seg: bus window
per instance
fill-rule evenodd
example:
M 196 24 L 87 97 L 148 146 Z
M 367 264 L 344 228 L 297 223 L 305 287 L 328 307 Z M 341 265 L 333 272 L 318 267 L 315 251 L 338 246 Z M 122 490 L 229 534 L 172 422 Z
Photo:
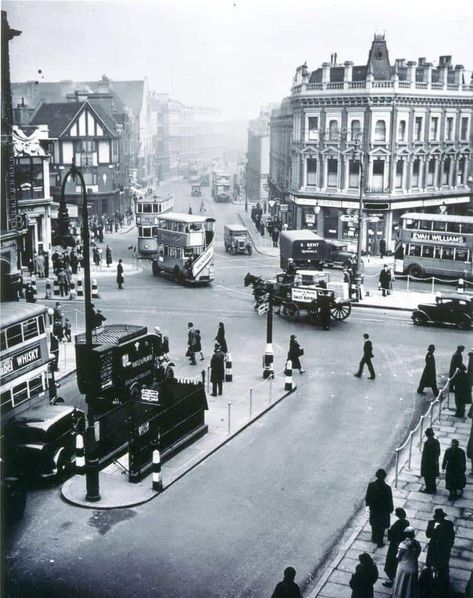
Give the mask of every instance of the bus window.
M 21 324 L 17 324 L 8 328 L 6 332 L 7 336 L 7 340 L 8 348 L 10 348 L 22 342 L 22 331 Z
M 40 376 L 33 378 L 29 381 L 29 392 L 30 396 L 34 396 L 34 395 L 38 394 L 44 390 L 43 382 L 43 378 L 40 374 Z
M 468 250 L 465 248 L 456 248 L 455 256 L 455 260 L 457 261 L 466 262 L 468 261 Z
M 194 223 L 190 225 L 190 230 L 193 231 L 201 231 L 202 229 L 202 224 L 200 223 Z
M 13 406 L 11 398 L 11 392 L 12 391 L 8 390 L 1 393 L 0 396 L 1 411 L 2 415 L 9 411 L 13 408 Z
M 461 226 L 461 232 L 465 234 L 473 234 L 473 224 L 465 223 L 464 222 Z
M 406 219 L 405 224 L 405 228 L 408 229 L 417 229 L 419 228 L 419 224 L 418 220 Z
M 422 257 L 431 258 L 433 258 L 434 251 L 434 247 L 432 246 L 422 246 Z
M 434 258 L 437 259 L 441 259 L 441 247 L 437 246 L 435 246 L 434 249 Z
M 175 247 L 175 257 L 178 259 L 182 259 L 183 257 L 183 252 L 182 248 Z
M 169 250 L 169 256 L 172 257 L 176 257 L 176 248 L 173 246 L 171 246 Z
M 163 255 L 168 256 L 170 255 L 170 250 L 169 245 L 164 245 L 163 247 L 164 251 Z
M 6 335 L 4 330 L 3 329 L 0 333 L 0 349 L 1 351 L 5 351 L 7 348 L 6 339 Z
M 36 318 L 28 320 L 27 321 L 23 323 L 23 330 L 24 340 L 28 340 L 29 339 L 34 338 L 39 335 L 38 334 L 37 319 Z
M 408 255 L 413 256 L 420 256 L 421 254 L 421 246 L 419 245 L 410 244 L 408 248 Z
M 152 230 L 152 235 L 154 238 L 157 234 L 157 227 L 153 227 Z
M 28 399 L 28 392 L 27 383 L 26 381 L 18 385 L 13 388 L 13 406 L 16 406 Z
M 159 211 L 159 204 L 153 204 L 153 211 L 154 213 L 158 213 Z
M 427 221 L 421 220 L 419 224 L 420 226 L 419 225 L 420 230 L 424 230 L 428 231 L 432 230 L 432 223 L 431 221 Z
M 448 222 L 447 225 L 447 232 L 451 232 L 458 233 L 460 232 L 460 224 L 455 222 Z
M 454 258 L 454 248 L 452 247 L 443 247 L 442 250 L 442 259 L 447 260 L 453 260 Z

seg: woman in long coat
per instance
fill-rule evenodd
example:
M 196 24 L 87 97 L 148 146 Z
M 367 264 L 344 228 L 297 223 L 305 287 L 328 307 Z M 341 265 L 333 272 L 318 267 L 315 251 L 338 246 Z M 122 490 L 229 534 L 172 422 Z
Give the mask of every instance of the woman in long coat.
M 418 558 L 421 552 L 421 548 L 420 544 L 415 538 L 415 530 L 411 527 L 405 528 L 405 540 L 399 545 L 398 556 L 397 555 L 398 563 L 394 584 L 392 598 L 417 598 L 418 594 Z
M 390 580 L 383 583 L 384 587 L 392 587 L 396 572 L 398 562 L 397 557 L 398 549 L 400 544 L 404 538 L 404 531 L 409 526 L 409 522 L 406 518 L 406 513 L 404 509 L 400 508 L 396 508 L 395 513 L 398 518 L 395 522 L 389 529 L 387 535 L 389 542 L 384 570 Z
M 466 459 L 465 452 L 459 446 L 458 440 L 452 439 L 450 448 L 445 451 L 442 465 L 442 469 L 446 471 L 445 479 L 446 483 L 446 487 L 449 491 L 449 499 L 454 499 L 461 495 L 466 484 L 466 479 L 465 475 L 466 469 Z
M 224 354 L 228 354 L 228 349 L 225 337 L 225 329 L 224 324 L 223 322 L 219 322 L 217 334 L 215 338 L 216 342 L 219 344 L 221 349 Z
M 106 248 L 106 264 L 108 268 L 112 263 L 112 253 L 111 249 L 109 245 L 107 245 Z
M 357 565 L 355 573 L 351 577 L 349 584 L 352 590 L 351 598 L 372 598 L 374 595 L 373 587 L 378 578 L 378 569 L 371 556 L 367 553 L 361 553 L 358 558 L 360 563 Z
M 287 360 L 292 362 L 292 369 L 298 369 L 301 374 L 306 370 L 302 370 L 302 366 L 299 358 L 303 354 L 303 350 L 299 344 L 296 340 L 296 336 L 291 334 L 290 339 L 289 352 L 288 350 Z
M 471 402 L 471 388 L 469 382 L 466 366 L 463 364 L 459 364 L 455 381 L 454 392 L 456 410 L 455 417 L 463 418 L 465 414 L 465 405 Z
M 428 346 L 427 353 L 425 357 L 425 365 L 419 384 L 417 391 L 419 394 L 423 394 L 424 388 L 426 387 L 432 389 L 435 399 L 438 394 L 437 380 L 436 373 L 436 367 L 434 354 L 435 350 L 435 346 L 432 344 Z

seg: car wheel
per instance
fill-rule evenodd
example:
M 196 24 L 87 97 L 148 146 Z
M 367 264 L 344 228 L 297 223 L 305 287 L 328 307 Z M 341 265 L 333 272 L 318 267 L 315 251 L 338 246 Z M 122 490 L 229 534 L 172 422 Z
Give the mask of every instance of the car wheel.
M 463 317 L 459 319 L 458 323 L 458 327 L 463 330 L 469 330 L 471 326 L 471 321 L 470 319 L 466 317 Z
M 55 454 L 53 459 L 55 464 L 56 470 L 56 479 L 59 481 L 63 480 L 66 474 L 71 466 L 71 462 L 67 455 L 64 447 L 61 447 Z
M 421 279 L 425 277 L 425 272 L 423 268 L 419 265 L 418 264 L 414 264 L 409 266 L 408 271 L 409 276 L 416 278 Z
M 423 314 L 419 313 L 416 313 L 412 315 L 412 319 L 414 324 L 419 326 L 424 325 L 427 323 L 427 319 Z

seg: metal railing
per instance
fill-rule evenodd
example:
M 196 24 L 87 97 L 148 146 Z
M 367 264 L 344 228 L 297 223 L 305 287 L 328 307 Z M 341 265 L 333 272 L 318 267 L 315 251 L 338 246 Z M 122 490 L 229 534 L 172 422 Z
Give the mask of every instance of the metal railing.
M 416 444 L 419 451 L 421 451 L 425 420 L 429 420 L 429 427 L 432 427 L 435 421 L 441 422 L 443 406 L 443 402 L 447 401 L 446 409 L 449 409 L 449 390 L 450 384 L 457 374 L 459 370 L 457 369 L 451 378 L 448 378 L 444 386 L 439 392 L 437 397 L 431 404 L 426 413 L 421 416 L 416 426 L 410 431 L 406 440 L 402 445 L 395 449 L 395 481 L 394 485 L 397 490 L 398 483 L 400 454 L 408 446 L 408 456 L 406 469 L 411 470 L 412 454 L 414 443 L 414 438 L 418 432 L 418 437 Z M 437 414 L 434 413 L 437 408 Z M 446 398 L 442 399 L 443 395 Z

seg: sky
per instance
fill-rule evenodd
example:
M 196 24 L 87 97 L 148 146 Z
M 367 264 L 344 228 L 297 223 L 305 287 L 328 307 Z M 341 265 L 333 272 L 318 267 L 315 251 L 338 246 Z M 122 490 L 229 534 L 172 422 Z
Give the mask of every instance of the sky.
M 385 33 L 391 62 L 396 58 L 416 59 L 422 56 L 435 63 L 440 55 L 452 54 L 454 64 L 463 64 L 469 72 L 473 67 L 471 33 L 473 29 L 473 13 L 471 0 L 359 0 L 322 1 L 318 0 L 72 0 L 2 1 L 2 10 L 6 10 L 10 26 L 23 32 L 10 43 L 11 81 L 99 80 L 104 73 L 113 80 L 140 79 L 147 76 L 150 89 L 160 93 L 170 93 L 172 97 L 190 105 L 220 108 L 228 118 L 256 118 L 261 107 L 271 102 L 280 102 L 289 92 L 295 68 L 306 60 L 310 70 L 317 68 L 336 51 L 340 62 L 351 60 L 358 64 L 365 64 L 374 33 Z

